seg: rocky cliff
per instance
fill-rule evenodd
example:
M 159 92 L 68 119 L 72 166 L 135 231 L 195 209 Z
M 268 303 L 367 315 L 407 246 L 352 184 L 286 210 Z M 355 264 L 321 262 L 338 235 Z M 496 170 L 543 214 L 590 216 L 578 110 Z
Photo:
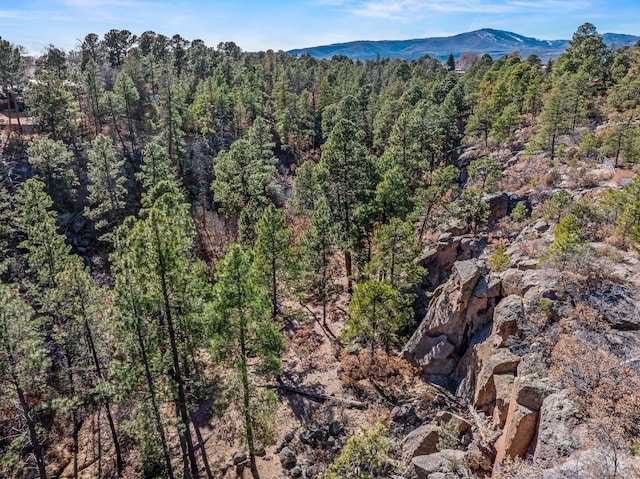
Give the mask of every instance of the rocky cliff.
M 493 274 L 480 259 L 464 259 L 463 238 L 442 238 L 420 261 L 433 267 L 428 279 L 431 284 L 447 275 L 446 266 L 451 265 L 448 278 L 434 290 L 423 320 L 403 350 L 403 357 L 420 368 L 426 380 L 449 386 L 468 409 L 453 419 L 456 427 L 450 427 L 440 418 L 418 428 L 406 438 L 403 451 L 405 459 L 411 462 L 419 478 L 437 479 L 451 476 L 453 463 L 467 472 L 501 477 L 503 463 L 511 467 L 513 458 L 529 459 L 531 466 L 551 477 L 564 477 L 562 470 L 584 463 L 585 450 L 600 446 L 600 454 L 607 449 L 606 439 L 598 438 L 597 425 L 601 419 L 621 430 L 628 427 L 611 417 L 599 417 L 579 395 L 602 395 L 597 384 L 590 384 L 581 391 L 575 381 L 559 374 L 559 369 L 567 368 L 582 381 L 592 380 L 582 361 L 605 361 L 596 350 L 594 357 L 572 357 L 573 351 L 558 344 L 576 335 L 578 343 L 598 341 L 610 364 L 594 373 L 618 374 L 625 367 L 637 377 L 640 351 L 640 338 L 636 334 L 639 302 L 633 288 L 603 280 L 593 284 L 581 283 L 554 269 L 513 268 Z M 626 451 L 617 451 L 616 471 L 635 471 L 639 461 Z M 628 396 L 638 399 L 638 384 L 630 380 Z M 618 413 L 614 404 L 602 404 L 614 417 Z M 530 228 L 539 235 L 544 235 L 547 228 L 537 225 Z M 531 263 L 531 258 L 517 258 L 511 265 Z M 448 443 L 442 439 L 452 435 L 456 439 Z M 592 406 L 600 400 L 596 397 L 589 399 Z M 631 417 L 640 415 L 636 405 Z

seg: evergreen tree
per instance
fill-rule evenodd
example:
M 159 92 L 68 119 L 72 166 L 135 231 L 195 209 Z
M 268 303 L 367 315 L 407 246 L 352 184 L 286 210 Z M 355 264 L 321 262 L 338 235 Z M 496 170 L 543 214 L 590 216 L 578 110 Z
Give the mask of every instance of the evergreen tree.
M 572 214 L 568 214 L 562 218 L 554 230 L 554 241 L 549 247 L 549 256 L 552 261 L 556 263 L 564 266 L 569 258 L 578 253 L 581 241 L 582 230 L 578 218 Z
M 145 195 L 140 219 L 132 225 L 128 224 L 118 237 L 126 235 L 126 240 L 120 240 L 115 255 L 115 264 L 119 272 L 115 279 L 123 284 L 115 287 L 121 291 L 118 301 L 125 309 L 134 314 L 133 321 L 123 334 L 139 336 L 136 342 L 131 342 L 148 361 L 150 354 L 149 340 L 155 341 L 163 357 L 153 360 L 163 362 L 168 375 L 160 378 L 154 375 L 150 365 L 144 365 L 151 398 L 159 406 L 157 391 L 167 387 L 172 391 L 180 433 L 179 438 L 182 451 L 185 471 L 194 478 L 200 477 L 189 412 L 191 389 L 187 378 L 196 378 L 200 368 L 196 348 L 206 340 L 203 315 L 209 296 L 207 292 L 204 263 L 194 258 L 192 252 L 194 228 L 188 212 L 188 206 L 172 178 L 159 183 Z M 157 333 L 146 338 L 144 334 L 155 329 Z M 162 379 L 161 386 L 154 385 L 154 381 Z
M 147 144 L 142 151 L 143 162 L 140 168 L 140 172 L 136 173 L 136 177 L 145 191 L 149 191 L 161 181 L 172 177 L 173 173 L 170 164 L 170 159 L 165 149 L 157 143 L 152 142 Z
M 567 190 L 563 189 L 556 192 L 547 203 L 544 210 L 544 217 L 546 220 L 559 222 L 562 216 L 566 215 L 570 206 L 573 202 L 571 195 Z
M 8 451 L 32 450 L 38 473 L 40 479 L 47 479 L 44 448 L 38 429 L 38 404 L 34 404 L 34 400 L 43 393 L 44 383 L 49 365 L 49 361 L 38 319 L 14 290 L 5 285 L 0 285 L 0 387 L 3 399 L 3 408 L 16 409 L 27 427 L 28 434 L 16 434 Z M 15 463 L 16 469 L 32 467 L 28 458 L 3 456 L 1 462 Z
M 273 154 L 270 136 L 263 121 L 257 121 L 245 137 L 233 143 L 229 151 L 221 151 L 216 158 L 214 165 L 215 179 L 212 184 L 215 199 L 222 204 L 223 210 L 227 216 L 238 217 L 242 209 L 252 200 L 259 204 L 266 205 L 271 197 L 280 189 L 276 179 L 276 159 Z
M 424 269 L 413 262 L 419 253 L 418 240 L 414 233 L 412 224 L 394 217 L 387 225 L 383 225 L 374 232 L 374 253 L 368 268 L 369 273 L 379 280 L 388 282 L 395 289 L 408 290 L 418 283 L 424 273 Z
M 327 330 L 327 308 L 330 301 L 337 291 L 337 287 L 333 282 L 331 273 L 332 263 L 336 242 L 336 233 L 329 206 L 325 198 L 321 197 L 316 203 L 316 207 L 310 218 L 311 226 L 300 238 L 300 244 L 305 272 L 305 283 L 310 291 L 312 300 L 322 303 L 322 326 Z
M 469 176 L 472 181 L 480 181 L 480 189 L 485 191 L 485 188 L 491 190 L 495 187 L 502 177 L 502 166 L 499 161 L 488 157 L 484 157 L 470 162 L 468 169 Z
M 56 283 L 56 275 L 61 272 L 64 268 L 70 248 L 65 242 L 64 237 L 57 232 L 55 212 L 51 210 L 52 202 L 50 198 L 44 191 L 45 185 L 41 181 L 32 178 L 23 183 L 18 191 L 17 200 L 17 214 L 14 220 L 16 228 L 21 234 L 23 238 L 18 247 L 25 250 L 28 264 L 28 272 L 35 275 L 40 288 L 54 287 Z
M 126 179 L 123 174 L 124 160 L 117 160 L 112 141 L 106 135 L 98 135 L 95 140 L 93 148 L 88 152 L 88 162 L 87 167 L 90 183 L 88 187 L 90 205 L 86 211 L 88 217 L 97 220 L 95 228 L 106 231 L 101 238 L 109 240 L 113 229 L 123 218 L 126 205 L 126 190 L 125 185 Z
M 370 358 L 372 362 L 376 347 L 382 347 L 388 352 L 390 347 L 394 345 L 398 339 L 396 333 L 399 328 L 410 319 L 410 310 L 406 302 L 396 289 L 387 282 L 374 279 L 358 284 L 355 289 L 349 305 L 349 325 L 345 333 L 345 340 L 359 339 L 370 347 Z
M 277 323 L 269 319 L 269 299 L 263 287 L 258 286 L 249 255 L 238 245 L 232 245 L 226 257 L 219 262 L 216 277 L 215 293 L 216 295 L 214 331 L 215 335 L 211 349 L 213 357 L 231 367 L 233 372 L 227 381 L 224 399 L 238 403 L 244 422 L 244 434 L 249 451 L 250 468 L 254 478 L 259 479 L 256 461 L 256 441 L 265 441 L 269 436 L 270 424 L 276 398 L 273 392 L 258 389 L 252 377 L 271 378 L 280 374 L 281 369 L 280 354 L 284 348 L 284 343 Z
M 283 211 L 270 204 L 266 209 L 256 227 L 256 241 L 253 249 L 254 257 L 254 266 L 258 282 L 266 286 L 272 306 L 272 320 L 276 320 L 282 301 L 295 272 L 295 258 L 291 240 L 292 229 L 285 227 L 285 216 Z
M 370 185 L 370 171 L 365 147 L 362 142 L 364 138 L 364 132 L 357 129 L 354 123 L 348 120 L 342 119 L 336 125 L 330 134 L 323 148 L 318 178 L 330 206 L 332 217 L 338 228 L 340 246 L 344 254 L 345 266 L 349 292 L 351 288 L 352 264 L 351 253 L 353 249 L 356 235 L 354 219 L 356 208 L 364 202 L 364 196 Z
M 462 221 L 474 232 L 478 226 L 486 223 L 490 213 L 489 208 L 483 197 L 484 195 L 482 191 L 474 188 L 465 189 L 461 199 L 455 204 L 454 209 L 457 217 Z
M 51 198 L 56 206 L 60 207 L 65 201 L 69 202 L 75 198 L 75 189 L 78 185 L 78 180 L 73 170 L 73 166 L 71 162 L 73 155 L 61 141 L 57 141 L 46 138 L 33 138 L 29 144 L 27 151 L 29 162 L 34 168 L 40 178 L 44 182 L 46 192 Z

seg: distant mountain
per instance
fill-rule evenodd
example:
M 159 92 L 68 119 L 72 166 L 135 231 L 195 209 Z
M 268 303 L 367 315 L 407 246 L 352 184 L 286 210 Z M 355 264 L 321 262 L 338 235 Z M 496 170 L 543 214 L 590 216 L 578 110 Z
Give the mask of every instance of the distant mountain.
M 540 40 L 501 30 L 487 29 L 482 29 L 449 37 L 437 37 L 421 39 L 390 41 L 359 41 L 291 50 L 290 54 L 303 54 L 307 53 L 318 58 L 330 58 L 337 54 L 360 60 L 375 59 L 379 54 L 381 58 L 397 58 L 409 60 L 416 59 L 424 55 L 443 60 L 451 53 L 457 58 L 464 52 L 471 51 L 481 54 L 489 53 L 495 59 L 517 50 L 525 58 L 532 54 L 536 54 L 545 61 L 558 56 L 569 46 L 568 40 Z M 616 48 L 634 45 L 640 37 L 631 35 L 607 33 L 602 36 L 606 44 L 613 44 Z

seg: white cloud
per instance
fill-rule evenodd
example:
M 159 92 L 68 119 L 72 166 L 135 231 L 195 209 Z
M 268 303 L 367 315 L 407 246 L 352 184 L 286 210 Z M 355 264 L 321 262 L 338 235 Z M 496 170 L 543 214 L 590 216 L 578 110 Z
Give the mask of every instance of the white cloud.
M 410 20 L 420 18 L 429 12 L 448 13 L 510 14 L 544 11 L 577 11 L 585 9 L 589 6 L 590 2 L 586 1 L 546 0 L 539 1 L 517 0 L 502 2 L 493 0 L 485 1 L 451 0 L 365 0 L 354 2 L 335 1 L 331 3 L 345 5 L 354 14 L 360 16 L 391 19 L 396 20 Z

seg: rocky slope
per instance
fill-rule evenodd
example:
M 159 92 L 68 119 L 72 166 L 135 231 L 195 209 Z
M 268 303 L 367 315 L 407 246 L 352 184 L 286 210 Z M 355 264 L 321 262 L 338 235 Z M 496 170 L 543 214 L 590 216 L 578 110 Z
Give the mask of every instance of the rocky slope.
M 404 441 L 403 458 L 411 462 L 418 479 L 473 476 L 558 478 L 569 477 L 640 477 L 640 460 L 632 455 L 625 439 L 638 434 L 640 380 L 640 295 L 637 285 L 640 274 L 636 253 L 620 251 L 615 262 L 601 254 L 586 254 L 579 263 L 560 268 L 545 263 L 541 255 L 553 239 L 553 225 L 543 220 L 528 221 L 507 233 L 509 264 L 506 270 L 492 273 L 488 268 L 487 236 L 463 234 L 460 230 L 442 234 L 434 245 L 426 249 L 418 261 L 430 271 L 424 283 L 433 289 L 424 318 L 401 354 L 420 370 L 424 379 L 451 387 L 460 402 L 459 416 L 437 417 L 411 432 Z M 507 194 L 492 195 L 493 221 L 498 221 L 511 210 Z M 604 245 L 592 244 L 592 248 L 601 253 Z M 502 232 L 509 229 L 504 218 Z M 527 201 L 540 201 L 532 195 Z

